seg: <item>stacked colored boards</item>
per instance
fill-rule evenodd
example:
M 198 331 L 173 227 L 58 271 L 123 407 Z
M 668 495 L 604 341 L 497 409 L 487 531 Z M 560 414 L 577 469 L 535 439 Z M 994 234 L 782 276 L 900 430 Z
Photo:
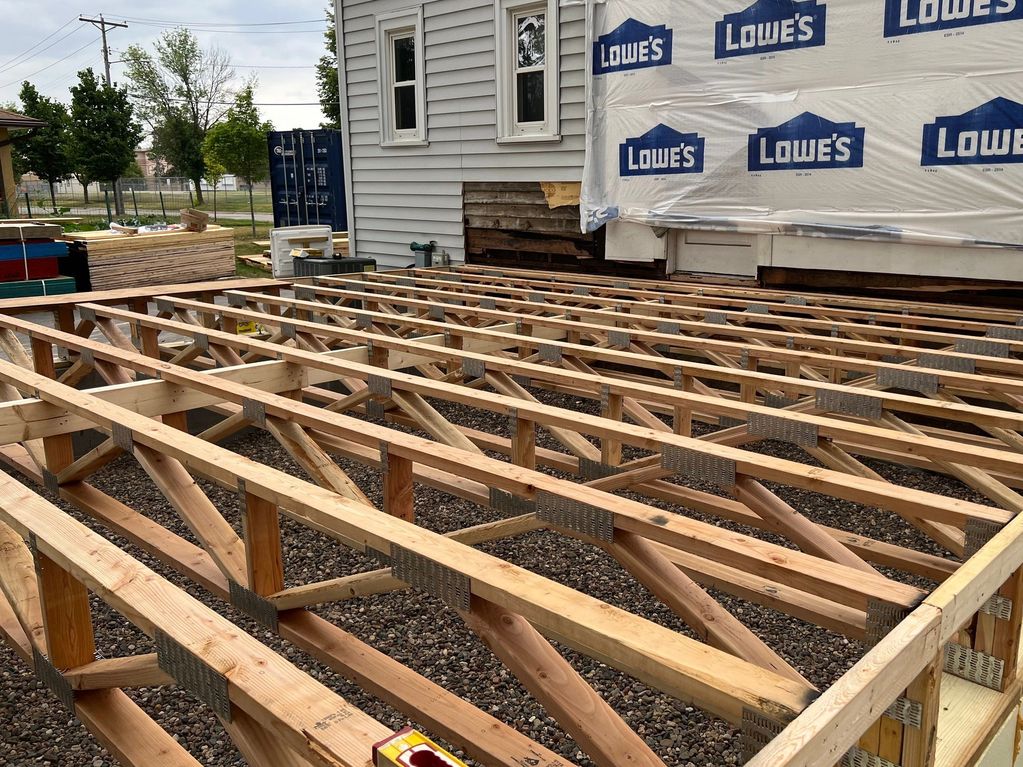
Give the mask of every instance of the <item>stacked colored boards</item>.
M 62 240 L 62 230 L 59 225 L 24 222 L 0 222 L 0 297 L 42 296 L 74 291 L 74 280 L 60 277 L 59 261 L 67 256 L 67 245 Z
M 216 279 L 235 275 L 234 237 L 232 228 L 209 226 L 205 232 L 173 231 L 147 233 L 130 236 L 109 231 L 80 232 L 67 235 L 72 271 L 78 279 L 78 290 L 111 290 L 169 283 L 180 283 Z

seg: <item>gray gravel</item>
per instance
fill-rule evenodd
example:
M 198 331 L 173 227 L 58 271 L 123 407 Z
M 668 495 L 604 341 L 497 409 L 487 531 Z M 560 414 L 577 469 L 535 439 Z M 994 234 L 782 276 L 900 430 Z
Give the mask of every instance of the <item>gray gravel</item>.
M 404 592 L 317 608 L 315 612 L 584 767 L 591 764 L 572 741 L 452 612 L 428 596 Z M 586 657 L 560 647 L 561 652 L 647 742 L 669 767 L 708 767 L 741 763 L 737 733 L 731 726 Z M 100 767 L 116 763 L 53 698 L 9 649 L 0 645 L 0 766 L 47 764 L 71 767 Z M 692 632 L 600 550 L 548 531 L 483 545 L 481 549 L 692 637 Z M 859 643 L 746 601 L 715 593 L 724 605 L 821 689 L 840 677 L 865 651 Z M 170 687 L 131 692 L 132 697 L 206 765 L 244 765 L 214 716 L 183 691 Z M 408 723 L 407 718 L 182 579 L 122 539 L 109 538 L 388 726 L 396 729 Z M 854 532 L 940 554 L 940 550 L 893 514 L 790 488 L 776 488 L 781 496 L 815 520 Z M 287 580 L 290 585 L 376 568 L 375 563 L 287 519 L 283 520 Z M 124 457 L 92 478 L 96 485 L 188 539 L 194 539 L 138 465 Z M 420 523 L 441 533 L 498 517 L 494 512 L 417 485 L 416 510 Z M 99 655 L 107 657 L 151 651 L 151 641 L 100 602 L 94 611 Z M 957 481 L 927 472 L 871 462 L 872 467 L 899 484 L 985 502 Z M 268 435 L 250 432 L 230 442 L 231 449 L 267 464 L 305 476 Z M 433 403 L 455 422 L 493 433 L 507 433 L 504 418 L 443 403 Z M 380 502 L 380 482 L 376 472 L 342 459 L 340 463 L 376 504 Z M 202 482 L 204 488 L 233 524 L 239 525 L 235 495 Z M 535 390 L 541 400 L 583 412 L 596 413 L 594 402 Z M 813 463 L 799 448 L 764 441 L 756 450 Z M 719 525 L 785 544 L 780 539 L 719 520 Z M 676 512 L 683 510 L 624 491 L 624 495 Z M 894 572 L 891 576 L 926 587 L 931 584 Z M 548 448 L 558 446 L 543 432 L 537 443 Z M 63 502 L 62 507 L 86 521 Z M 641 454 L 627 451 L 627 459 Z

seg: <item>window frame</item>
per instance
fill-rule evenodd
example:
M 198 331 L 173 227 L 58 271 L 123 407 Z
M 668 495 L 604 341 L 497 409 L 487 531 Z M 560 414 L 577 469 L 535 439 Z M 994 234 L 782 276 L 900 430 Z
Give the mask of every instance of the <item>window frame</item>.
M 560 32 L 557 0 L 495 0 L 495 40 L 497 103 L 497 140 L 498 144 L 550 141 L 560 141 Z M 544 93 L 545 119 L 541 122 L 518 122 L 518 72 L 531 69 L 520 70 L 517 63 L 516 19 L 531 13 L 545 13 L 545 34 Z
M 426 118 L 425 61 L 423 39 L 423 10 L 422 6 L 376 15 L 377 71 L 378 79 L 380 147 L 428 146 Z M 416 125 L 415 129 L 397 129 L 396 124 L 395 92 L 398 86 L 408 87 L 410 83 L 414 84 Z M 394 42 L 405 37 L 412 37 L 414 48 L 415 80 L 396 82 Z

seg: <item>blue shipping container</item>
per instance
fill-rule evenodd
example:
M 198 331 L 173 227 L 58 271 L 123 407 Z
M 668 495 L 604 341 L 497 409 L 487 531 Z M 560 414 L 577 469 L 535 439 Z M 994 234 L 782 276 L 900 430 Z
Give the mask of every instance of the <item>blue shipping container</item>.
M 340 131 L 328 129 L 277 131 L 268 133 L 271 189 L 275 227 L 306 225 L 330 225 L 333 231 L 347 231 L 348 227 Z

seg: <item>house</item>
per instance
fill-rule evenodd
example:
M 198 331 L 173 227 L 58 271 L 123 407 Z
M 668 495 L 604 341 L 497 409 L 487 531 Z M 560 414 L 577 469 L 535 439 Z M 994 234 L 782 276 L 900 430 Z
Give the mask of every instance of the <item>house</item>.
M 681 224 L 649 225 L 614 222 L 586 234 L 581 232 L 578 198 L 586 150 L 586 113 L 589 83 L 586 3 L 551 0 L 405 0 L 336 0 L 342 128 L 351 242 L 356 255 L 375 258 L 383 269 L 411 264 L 410 242 L 432 241 L 454 262 L 471 261 L 654 277 L 678 272 L 728 275 L 775 284 L 850 285 L 847 270 L 855 264 L 857 286 L 943 285 L 965 281 L 1023 281 L 1019 249 L 974 247 L 949 240 L 932 242 L 869 233 L 864 237 L 817 232 L 810 238 L 795 226 L 764 233 L 686 229 Z
M 9 131 L 39 128 L 47 124 L 42 121 L 6 110 L 0 110 L 0 217 L 4 216 L 15 217 L 18 211 L 17 180 L 14 176 L 12 152 L 12 138 Z

